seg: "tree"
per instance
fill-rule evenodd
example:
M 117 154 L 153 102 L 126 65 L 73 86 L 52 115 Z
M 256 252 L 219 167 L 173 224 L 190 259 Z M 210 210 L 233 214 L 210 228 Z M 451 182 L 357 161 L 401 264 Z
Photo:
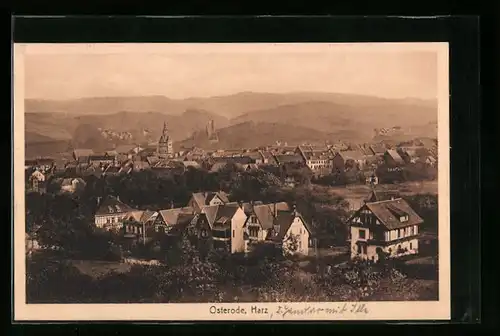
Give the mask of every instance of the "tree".
M 283 242 L 283 251 L 285 255 L 290 256 L 294 255 L 295 254 L 299 251 L 300 243 L 300 238 L 298 235 L 290 234 Z

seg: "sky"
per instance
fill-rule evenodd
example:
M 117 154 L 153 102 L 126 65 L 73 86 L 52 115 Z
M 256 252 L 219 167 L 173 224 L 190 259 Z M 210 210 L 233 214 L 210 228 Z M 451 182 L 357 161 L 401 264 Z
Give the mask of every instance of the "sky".
M 25 75 L 25 98 L 62 100 L 87 97 L 160 95 L 175 99 L 229 95 L 245 91 L 279 93 L 306 91 L 359 94 L 390 98 L 411 98 L 433 99 L 437 97 L 438 67 L 437 52 L 429 49 L 415 49 L 400 47 L 389 47 L 338 48 L 334 45 L 327 48 L 306 48 L 299 45 L 280 48 L 258 45 L 238 47 L 238 45 L 220 47 L 214 46 L 178 49 L 165 44 L 148 49 L 147 45 L 109 49 L 86 45 L 74 46 L 70 49 L 57 45 L 48 45 L 36 48 L 31 46 L 24 55 Z

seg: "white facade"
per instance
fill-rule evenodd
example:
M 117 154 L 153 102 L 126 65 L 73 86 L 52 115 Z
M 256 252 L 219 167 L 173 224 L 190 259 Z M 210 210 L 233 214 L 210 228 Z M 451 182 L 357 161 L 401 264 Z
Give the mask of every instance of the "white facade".
M 307 255 L 309 250 L 309 232 L 306 228 L 301 218 L 296 216 L 288 230 L 283 239 L 283 249 L 285 253 L 300 254 Z M 288 238 L 293 235 L 297 240 L 298 245 L 296 251 L 289 250 L 289 246 L 286 242 Z
M 245 252 L 244 227 L 245 222 L 247 217 L 242 209 L 238 207 L 238 209 L 233 216 L 231 220 L 231 253 L 240 253 Z

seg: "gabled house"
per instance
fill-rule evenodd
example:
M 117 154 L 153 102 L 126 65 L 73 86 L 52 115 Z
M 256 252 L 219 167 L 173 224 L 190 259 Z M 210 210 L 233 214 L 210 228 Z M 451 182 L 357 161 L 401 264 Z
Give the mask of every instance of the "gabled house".
M 133 210 L 127 214 L 123 222 L 124 237 L 135 240 L 142 240 L 144 243 L 152 238 L 153 224 L 158 215 L 158 212 L 149 210 Z
M 312 237 L 312 231 L 308 224 L 300 214 L 295 210 L 291 211 L 280 211 L 275 219 L 274 218 L 273 228 L 268 235 L 268 239 L 279 246 L 282 250 L 283 254 L 288 255 L 294 255 L 298 254 L 303 255 L 308 255 L 311 237 Z
M 130 213 L 135 210 L 126 204 L 120 201 L 119 197 L 108 196 L 101 202 L 99 198 L 98 203 L 98 208 L 95 214 L 95 224 L 97 228 L 101 228 L 107 230 L 118 230 L 123 228 L 123 224 L 124 220 L 129 218 Z
M 236 202 L 232 204 L 216 205 L 205 207 L 203 211 L 197 218 L 197 222 L 195 225 L 198 237 L 204 241 L 211 241 L 213 248 L 230 251 L 230 253 L 241 253 L 245 252 L 244 225 L 247 217 L 244 211 Z
M 360 258 L 366 260 L 377 261 L 384 257 L 392 258 L 410 254 L 414 254 L 418 253 L 418 242 L 419 226 L 423 223 L 422 219 L 410 206 L 403 198 L 396 198 L 395 199 L 367 202 L 350 217 L 347 222 L 350 228 L 350 233 L 349 242 L 351 253 L 351 258 Z
M 160 235 L 179 236 L 189 225 L 195 217 L 194 209 L 190 207 L 185 207 L 183 208 L 178 208 L 159 210 L 157 215 L 153 223 L 153 227 L 155 232 Z
M 81 193 L 85 189 L 86 183 L 82 178 L 78 177 L 70 177 L 66 178 L 55 178 L 50 181 L 51 186 L 55 186 L 58 190 L 59 193 L 64 194 L 76 194 Z
M 264 150 L 259 150 L 259 154 L 261 155 L 262 159 L 262 164 L 269 165 L 274 165 L 276 164 L 276 160 L 274 160 L 274 156 L 273 155 L 270 151 Z
M 223 205 L 230 202 L 227 193 L 221 191 L 218 192 L 203 192 L 193 193 L 187 205 L 189 207 L 193 208 L 194 212 L 201 213 L 203 209 L 209 206 L 219 205 Z
M 107 154 L 103 154 L 105 155 L 90 155 L 88 161 L 90 165 L 96 166 L 109 165 L 113 164 L 116 160 L 116 156 L 111 156 Z
M 332 160 L 332 168 L 334 172 L 342 172 L 349 168 L 349 164 L 355 166 L 360 168 L 358 169 L 363 169 L 366 163 L 366 155 L 365 155 L 359 151 L 353 150 L 351 151 L 340 151 L 336 153 Z
M 46 188 L 45 184 L 47 179 L 45 174 L 39 170 L 37 169 L 33 171 L 29 177 L 28 182 L 28 189 L 29 189 L 35 192 L 45 192 Z
M 385 152 L 387 149 L 383 144 L 379 143 L 380 144 L 374 144 L 369 147 L 370 150 L 372 155 L 381 156 L 383 156 Z
M 248 239 L 249 243 L 266 240 L 269 232 L 273 229 L 274 221 L 280 211 L 289 211 L 290 209 L 289 205 L 285 202 L 281 202 L 268 204 L 260 204 L 255 202 L 253 203 L 243 203 L 242 207 L 247 216 L 247 220 L 245 222 L 245 230 L 248 235 Z
M 304 159 L 301 155 L 297 154 L 279 154 L 274 156 L 275 161 L 277 165 L 292 164 L 304 164 Z
M 398 152 L 396 151 L 398 150 L 388 149 L 384 154 L 384 159 L 385 163 L 389 166 L 401 166 L 405 164 L 405 162 Z

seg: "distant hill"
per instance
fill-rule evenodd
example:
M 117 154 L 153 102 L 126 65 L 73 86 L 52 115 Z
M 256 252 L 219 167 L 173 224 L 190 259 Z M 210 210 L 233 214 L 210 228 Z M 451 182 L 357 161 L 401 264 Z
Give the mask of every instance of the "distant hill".
M 413 137 L 437 138 L 437 107 L 435 102 L 415 99 L 403 99 L 395 100 L 355 95 L 305 92 L 282 94 L 244 92 L 228 96 L 175 100 L 160 96 L 146 97 L 133 97 L 87 98 L 69 101 L 26 100 L 25 130 L 27 143 L 44 143 L 59 142 L 58 148 L 71 141 L 76 145 L 96 143 L 94 138 L 98 132 L 129 132 L 133 136 L 131 142 L 144 142 L 158 139 L 164 122 L 167 122 L 170 133 L 176 144 L 189 147 L 193 145 L 208 148 L 234 148 L 267 145 L 279 141 L 292 143 L 338 141 L 354 142 L 383 141 L 404 141 Z M 214 120 L 220 143 L 211 144 L 206 137 L 205 128 L 209 120 Z M 98 140 L 99 147 L 110 147 L 117 141 L 113 139 L 104 141 Z M 375 130 L 397 128 L 398 132 L 381 133 Z M 81 131 L 82 124 L 90 131 Z M 74 135 L 79 128 L 78 140 Z
M 121 111 L 136 112 L 155 112 L 173 115 L 180 115 L 187 109 L 193 109 L 206 110 L 227 118 L 235 118 L 250 111 L 270 109 L 285 105 L 290 105 L 315 101 L 331 102 L 340 105 L 362 108 L 371 108 L 393 106 L 417 106 L 435 108 L 437 101 L 428 101 L 411 98 L 405 99 L 387 99 L 360 95 L 310 92 L 274 93 L 241 92 L 236 94 L 223 96 L 180 99 L 172 99 L 162 96 L 86 98 L 62 101 L 51 100 L 25 99 L 25 112 L 32 112 L 82 114 L 113 114 Z
M 175 144 L 177 148 L 189 148 L 195 146 L 208 149 L 214 149 L 221 148 L 230 149 L 253 148 L 273 144 L 278 140 L 284 142 L 288 142 L 289 145 L 297 145 L 306 142 L 317 142 L 322 143 L 331 137 L 329 134 L 306 127 L 288 125 L 277 123 L 255 122 L 249 121 L 220 129 L 218 132 L 219 142 L 214 144 L 209 143 L 206 133 L 202 132 L 198 132 L 193 136 L 185 140 Z
M 197 131 L 204 131 L 209 120 L 214 120 L 216 127 L 223 127 L 228 125 L 227 119 L 206 111 L 190 109 L 179 115 L 169 115 L 156 112 L 141 113 L 137 112 L 120 112 L 112 114 L 96 115 L 77 115 L 72 117 L 55 113 L 29 113 L 25 114 L 26 143 L 48 142 L 59 140 L 72 141 L 77 146 L 82 146 L 94 144 L 99 147 L 112 147 L 116 141 L 98 138 L 100 131 L 108 129 L 118 132 L 131 132 L 134 138 L 128 142 L 136 143 L 151 140 L 157 140 L 162 130 L 164 121 L 166 122 L 171 136 L 174 141 L 187 138 Z M 144 130 L 148 131 L 149 140 L 145 134 Z
M 353 129 L 370 133 L 376 128 L 399 126 L 404 128 L 411 127 L 419 127 L 437 121 L 437 109 L 429 106 L 386 102 L 364 107 L 357 105 L 350 105 L 321 101 L 311 101 L 309 102 L 281 106 L 269 109 L 252 111 L 231 120 L 231 123 L 236 124 L 252 120 L 256 122 L 277 122 L 292 125 L 304 126 L 322 131 L 331 133 Z

